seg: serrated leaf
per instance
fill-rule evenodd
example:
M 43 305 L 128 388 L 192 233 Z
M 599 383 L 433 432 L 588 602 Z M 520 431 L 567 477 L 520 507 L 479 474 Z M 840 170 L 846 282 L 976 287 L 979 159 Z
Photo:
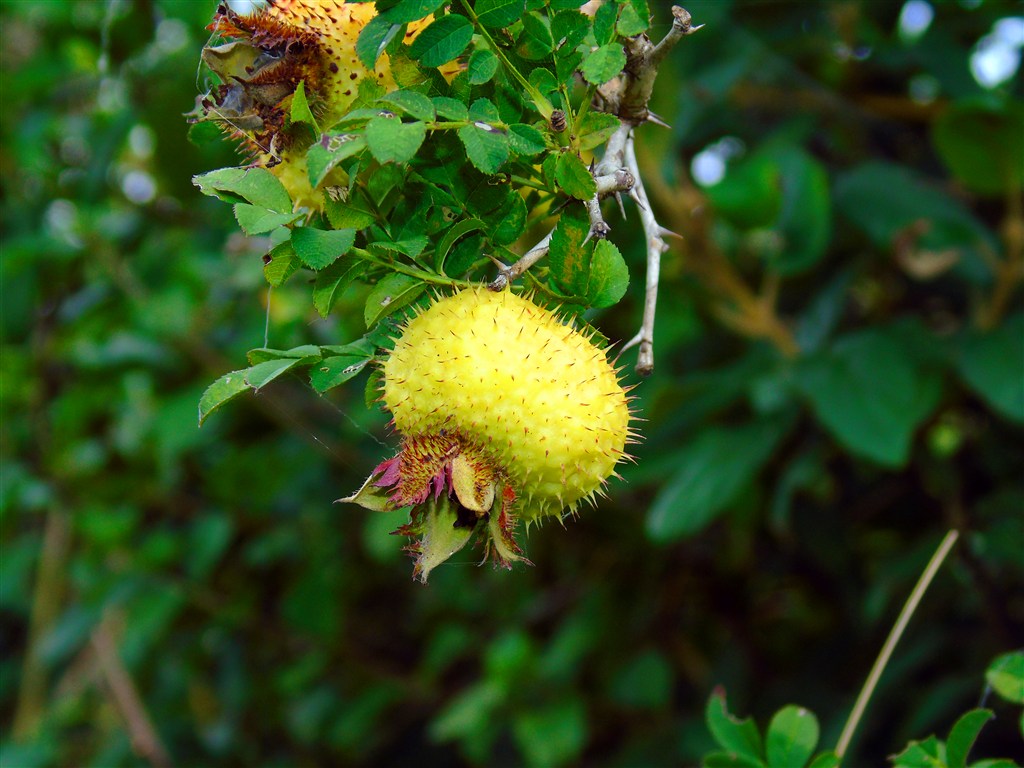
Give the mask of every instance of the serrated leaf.
M 523 15 L 521 22 L 524 28 L 517 41 L 516 53 L 524 59 L 530 61 L 535 61 L 543 59 L 549 56 L 555 45 L 547 18 L 536 12 L 530 12 Z
M 480 25 L 493 29 L 498 29 L 508 27 L 520 18 L 523 14 L 525 4 L 525 0 L 479 0 L 475 4 L 475 11 Z
M 327 317 L 337 300 L 354 279 L 363 273 L 366 267 L 365 262 L 361 261 L 351 261 L 340 259 L 318 273 L 313 287 L 313 300 L 315 309 L 321 317 Z
M 949 768 L 966 768 L 968 756 L 985 724 L 994 717 L 993 711 L 986 709 L 974 709 L 961 716 L 953 726 L 946 741 L 946 761 Z
M 458 135 L 464 146 L 469 159 L 474 166 L 483 173 L 490 175 L 496 173 L 508 158 L 510 150 L 509 140 L 507 132 L 482 122 L 475 122 L 458 129 Z
M 621 45 L 614 43 L 608 43 L 584 55 L 581 72 L 586 81 L 595 85 L 602 85 L 620 74 L 625 66 L 626 62 L 625 52 Z
M 420 236 L 415 236 L 396 241 L 384 240 L 375 241 L 367 247 L 372 251 L 382 251 L 400 253 L 414 259 L 424 250 L 429 243 L 428 237 Z
M 579 140 L 580 150 L 585 151 L 593 149 L 605 143 L 618 128 L 621 124 L 618 118 L 608 113 L 589 111 L 577 125 L 576 130 Z
M 389 21 L 400 24 L 419 20 L 433 13 L 448 0 L 400 0 L 397 3 L 383 12 Z
M 392 273 L 383 278 L 371 291 L 367 299 L 364 312 L 364 318 L 367 328 L 371 328 L 382 318 L 407 305 L 420 295 L 426 287 L 422 280 L 401 273 Z
M 460 100 L 448 97 L 439 96 L 431 98 L 438 116 L 453 121 L 465 121 L 469 119 L 469 113 L 467 105 Z
M 945 747 L 935 736 L 930 736 L 927 740 L 910 742 L 906 748 L 897 755 L 890 758 L 893 762 L 893 768 L 946 768 Z
M 589 228 L 589 221 L 583 214 L 566 211 L 561 216 L 554 230 L 549 247 L 548 262 L 552 276 L 563 289 L 574 295 L 580 284 L 585 285 L 589 272 L 590 255 L 593 241 L 584 244 Z
M 762 765 L 762 740 L 756 725 L 752 719 L 740 720 L 729 713 L 724 692 L 715 692 L 709 699 L 705 712 L 705 719 L 709 729 L 716 742 L 727 751 L 741 757 L 754 761 L 757 765 Z
M 341 162 L 365 149 L 366 145 L 365 137 L 360 134 L 324 134 L 321 139 L 312 145 L 307 152 L 307 170 L 311 186 L 318 187 L 327 175 Z
M 427 67 L 439 67 L 460 55 L 469 44 L 473 36 L 473 26 L 464 16 L 451 14 L 436 19 L 418 35 L 409 48 L 409 55 Z
M 326 231 L 308 227 L 299 227 L 292 231 L 291 243 L 300 260 L 308 267 L 317 271 L 326 267 L 335 262 L 338 258 L 347 253 L 354 243 L 355 230 L 347 229 Z
M 614 2 L 606 2 L 601 5 L 594 14 L 593 19 L 593 30 L 594 38 L 598 45 L 601 46 L 611 43 L 615 36 L 615 27 L 618 16 L 618 3 Z
M 471 55 L 467 65 L 467 75 L 469 82 L 475 85 L 484 84 L 491 80 L 497 71 L 499 64 L 498 58 L 489 50 L 483 48 L 479 48 Z
M 328 196 L 325 202 L 325 211 L 332 228 L 339 230 L 344 229 L 361 230 L 372 224 L 378 219 L 360 193 L 354 193 L 348 201 L 335 200 Z
M 208 416 L 227 402 L 250 388 L 245 380 L 246 369 L 242 369 L 225 374 L 212 383 L 204 392 L 199 402 L 198 411 L 198 422 L 201 427 Z
M 322 393 L 341 384 L 359 374 L 372 359 L 373 355 L 372 347 L 363 342 L 356 343 L 335 349 L 335 353 L 324 357 L 321 361 L 310 368 L 310 383 L 317 392 Z
M 586 289 L 579 294 L 586 299 L 589 306 L 596 308 L 610 307 L 618 302 L 624 295 L 628 287 L 629 279 L 628 268 L 617 246 L 607 240 L 600 240 L 595 247 L 590 266 Z
M 769 768 L 802 768 L 812 756 L 819 739 L 819 727 L 816 717 L 807 709 L 791 705 L 779 710 L 772 718 L 765 737 L 766 754 Z
M 267 348 L 258 348 L 250 350 L 246 355 L 250 366 L 271 360 L 292 359 L 299 360 L 306 364 L 319 360 L 321 356 L 320 347 L 309 344 L 285 350 Z
M 358 59 L 367 69 L 371 70 L 375 68 L 377 60 L 391 41 L 395 38 L 401 28 L 400 24 L 394 23 L 384 15 L 378 15 L 370 20 L 360 33 L 355 48 Z
M 290 118 L 293 123 L 304 123 L 310 125 L 315 131 L 319 132 L 319 128 L 310 108 L 306 94 L 305 87 L 305 81 L 300 81 L 293 94 L 290 110 Z
M 375 117 L 366 125 L 366 139 L 370 150 L 376 160 L 381 163 L 406 163 L 412 159 L 426 137 L 426 125 L 420 122 L 403 123 L 400 119 L 392 117 Z
M 649 26 L 650 13 L 647 7 L 646 0 L 628 0 L 621 4 L 621 9 L 616 26 L 618 34 L 625 37 L 633 37 L 646 31 Z
M 380 101 L 388 105 L 398 108 L 417 120 L 430 122 L 437 119 L 434 104 L 430 98 L 418 92 L 409 90 L 398 90 L 383 96 Z
M 265 264 L 263 270 L 265 278 L 272 287 L 278 287 L 300 268 L 300 261 L 289 240 L 274 247 L 269 253 L 270 261 Z
M 572 50 L 582 43 L 590 29 L 590 19 L 576 8 L 560 11 L 555 14 L 552 19 L 551 30 L 557 48 L 564 47 L 568 50 Z
M 511 151 L 520 156 L 532 156 L 538 154 L 546 149 L 544 134 L 532 126 L 520 123 L 510 124 L 508 134 Z
M 454 244 L 468 233 L 484 229 L 484 222 L 476 218 L 468 218 L 460 220 L 449 229 L 442 238 L 436 250 L 435 268 L 439 273 L 444 274 L 444 263 Z
M 565 152 L 558 156 L 555 169 L 556 180 L 559 187 L 567 194 L 579 200 L 589 200 L 597 193 L 596 183 L 589 169 L 578 156 L 571 152 Z
M 259 363 L 248 368 L 231 372 L 222 376 L 207 388 L 199 401 L 199 426 L 203 424 L 210 414 L 232 399 L 248 389 L 258 389 L 302 362 L 300 359 L 275 359 Z
M 505 203 L 487 217 L 490 225 L 488 230 L 491 241 L 499 245 L 509 245 L 516 241 L 523 233 L 526 227 L 527 213 L 525 202 L 519 194 L 513 192 L 507 199 Z
M 205 194 L 219 197 L 229 202 L 246 202 L 279 213 L 291 213 L 293 207 L 291 199 L 281 182 L 267 169 L 261 167 L 247 168 L 226 168 L 194 176 L 192 181 Z
M 242 230 L 248 235 L 252 236 L 266 233 L 295 221 L 302 214 L 288 213 L 279 213 L 245 203 L 236 203 L 233 208 L 235 218 Z

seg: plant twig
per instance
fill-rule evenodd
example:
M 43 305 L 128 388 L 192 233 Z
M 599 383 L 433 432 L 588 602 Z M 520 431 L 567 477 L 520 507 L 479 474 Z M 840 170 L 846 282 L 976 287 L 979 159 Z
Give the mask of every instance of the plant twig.
M 631 193 L 638 206 L 645 238 L 647 261 L 644 308 L 641 328 L 635 336 L 623 345 L 620 353 L 639 344 L 638 356 L 635 371 L 642 376 L 649 376 L 653 371 L 654 364 L 653 351 L 653 336 L 660 271 L 661 254 L 668 250 L 668 246 L 663 237 L 670 232 L 658 224 L 647 196 L 637 163 L 632 137 L 626 141 L 624 154 L 627 168 L 636 180 Z
M 531 267 L 548 253 L 553 232 L 548 233 L 545 237 L 522 256 L 513 265 L 501 269 L 498 275 L 488 286 L 489 290 L 496 291 L 504 290 L 512 282 L 519 278 Z
M 173 768 L 173 763 L 156 730 L 134 683 L 119 655 L 117 645 L 111 629 L 109 618 L 104 618 L 92 633 L 91 641 L 103 677 L 124 720 L 134 750 L 157 768 Z
M 41 657 L 41 642 L 60 612 L 65 565 L 70 543 L 70 525 L 65 511 L 52 508 L 47 514 L 33 596 L 27 647 L 22 666 L 21 680 L 13 722 L 12 733 L 16 739 L 26 739 L 32 736 L 45 709 L 47 690 L 46 668 Z
M 877 658 L 862 688 L 836 745 L 835 753 L 841 759 L 847 750 L 868 703 L 891 657 L 893 652 L 912 616 L 936 574 L 958 538 L 959 532 L 955 529 L 948 532 L 933 555 L 904 605 Z

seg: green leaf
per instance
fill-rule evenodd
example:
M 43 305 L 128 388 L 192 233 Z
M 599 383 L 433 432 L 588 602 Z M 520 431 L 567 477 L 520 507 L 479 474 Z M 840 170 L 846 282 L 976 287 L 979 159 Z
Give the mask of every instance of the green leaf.
M 264 234 L 294 221 L 302 215 L 295 213 L 279 213 L 245 203 L 238 203 L 233 206 L 236 220 L 243 231 L 249 236 Z
M 270 260 L 264 266 L 264 275 L 269 284 L 273 287 L 279 287 L 293 274 L 298 270 L 301 264 L 290 241 L 286 241 L 274 247 L 269 253 Z
M 469 82 L 475 85 L 483 84 L 488 82 L 493 78 L 497 71 L 500 62 L 495 54 L 487 49 L 479 48 L 471 55 L 467 65 L 467 75 Z
M 840 758 L 833 751 L 819 753 L 810 764 L 809 768 L 840 768 L 841 764 Z
M 321 356 L 321 348 L 315 345 L 308 344 L 285 350 L 266 348 L 258 348 L 248 351 L 247 358 L 250 366 L 271 360 L 292 359 L 301 360 L 303 365 L 310 364 L 319 360 Z
M 947 768 L 945 757 L 945 747 L 934 735 L 923 741 L 910 742 L 904 751 L 891 758 L 893 762 L 893 768 Z
M 579 146 L 582 151 L 587 151 L 602 145 L 620 127 L 621 123 L 617 117 L 608 113 L 588 111 L 581 121 L 576 125 L 576 130 L 579 140 Z
M 379 116 L 372 119 L 366 126 L 366 139 L 370 150 L 376 160 L 381 163 L 406 163 L 414 157 L 426 137 L 426 125 L 420 122 L 403 123 L 399 118 Z
M 360 373 L 373 358 L 373 346 L 364 341 L 354 343 L 340 347 L 334 347 L 332 354 L 324 356 L 321 361 L 310 368 L 310 383 L 317 392 L 321 394 L 347 381 Z
M 522 196 L 512 191 L 505 203 L 487 217 L 489 226 L 488 233 L 491 241 L 499 245 L 509 245 L 518 240 L 525 230 L 527 217 L 527 208 Z
M 458 129 L 458 135 L 464 146 L 469 159 L 474 166 L 483 173 L 490 175 L 496 173 L 509 156 L 510 148 L 509 137 L 505 130 L 478 121 Z
M 995 103 L 974 99 L 956 103 L 946 110 L 932 125 L 932 140 L 939 155 L 955 177 L 973 191 L 985 195 L 1006 195 L 1011 189 L 1019 189 L 1024 179 L 1024 105 L 1018 102 Z
M 319 128 L 313 115 L 306 96 L 305 85 L 305 81 L 300 81 L 293 94 L 290 111 L 290 118 L 293 123 L 304 123 L 310 125 L 315 131 L 319 132 Z
M 729 166 L 725 176 L 720 182 L 705 189 L 705 193 L 715 210 L 735 226 L 742 229 L 750 229 L 768 226 L 775 222 L 782 204 L 782 182 L 780 170 L 773 156 L 767 153 L 759 153 L 743 159 Z
M 773 153 L 780 174 L 782 195 L 778 226 L 785 241 L 778 254 L 770 260 L 774 270 L 784 276 L 800 274 L 818 263 L 825 254 L 831 235 L 831 203 L 827 172 L 821 163 L 802 150 L 794 147 L 789 147 Z
M 309 268 L 315 270 L 324 269 L 350 250 L 354 242 L 355 231 L 348 229 L 326 231 L 308 227 L 299 227 L 292 230 L 291 242 L 298 257 Z
M 543 133 L 532 126 L 520 123 L 509 125 L 508 135 L 511 151 L 520 156 L 533 156 L 545 150 L 547 145 Z
M 451 14 L 437 18 L 417 36 L 410 46 L 409 53 L 411 57 L 427 67 L 438 67 L 459 56 L 469 44 L 473 36 L 473 26 L 464 16 Z
M 525 4 L 524 0 L 479 0 L 475 4 L 475 10 L 479 23 L 485 27 L 495 29 L 506 28 L 522 17 Z
M 571 152 L 564 152 L 558 156 L 555 172 L 558 185 L 566 194 L 580 200 L 589 200 L 597 193 L 596 183 L 589 169 L 577 155 Z
M 626 57 L 623 47 L 616 43 L 608 43 L 592 51 L 587 52 L 583 59 L 581 71 L 585 80 L 593 85 L 602 85 L 620 74 L 626 65 Z
M 422 293 L 426 286 L 421 280 L 401 273 L 391 273 L 379 281 L 371 291 L 367 299 L 364 312 L 364 317 L 367 328 L 371 328 L 382 318 L 405 306 L 414 300 Z
M 355 48 L 358 59 L 367 69 L 371 70 L 375 68 L 377 60 L 401 29 L 401 24 L 392 22 L 386 15 L 382 14 L 371 19 L 359 34 Z
M 1005 654 L 993 661 L 986 672 L 986 681 L 1003 699 L 1016 704 L 1024 704 L 1024 653 L 1018 651 Z
M 883 328 L 874 328 L 837 340 L 830 349 L 805 360 L 796 368 L 794 382 L 812 407 L 819 421 L 853 454 L 865 457 L 885 466 L 900 467 L 908 460 L 915 430 L 937 405 L 941 384 L 937 376 L 916 367 L 908 350 Z
M 433 13 L 449 0 L 400 0 L 397 3 L 382 13 L 390 22 L 399 24 L 417 21 Z
M 769 768 L 803 768 L 812 755 L 819 739 L 819 728 L 817 720 L 813 713 L 801 707 L 790 705 L 778 711 L 772 719 L 765 736 L 766 754 Z
M 679 469 L 664 485 L 649 509 L 646 525 L 647 534 L 655 541 L 666 542 L 696 534 L 728 508 L 754 480 L 792 425 L 791 419 L 765 419 L 740 427 L 710 427 L 698 435 L 676 454 Z
M 988 332 L 970 331 L 960 340 L 957 367 L 960 375 L 966 384 L 977 393 L 997 412 L 1017 423 L 1024 423 L 1024 384 L 1021 379 L 1024 368 L 1024 312 L 1008 318 L 998 327 Z
M 596 308 L 610 307 L 615 304 L 624 296 L 629 284 L 629 272 L 621 253 L 615 245 L 607 240 L 600 240 L 595 247 L 590 266 L 586 289 L 580 295 L 586 299 L 589 306 Z
M 317 273 L 313 291 L 313 300 L 315 309 L 321 317 L 327 317 L 337 300 L 354 279 L 359 276 L 365 271 L 366 265 L 364 261 L 351 261 L 340 259 L 329 266 Z
M 206 389 L 199 402 L 199 426 L 203 424 L 208 416 L 227 402 L 248 389 L 258 389 L 302 362 L 302 359 L 274 359 L 259 363 L 246 369 L 230 372 L 220 377 Z
M 729 713 L 724 692 L 715 691 L 709 699 L 705 712 L 706 723 L 716 743 L 729 752 L 751 761 L 755 765 L 762 766 L 762 743 L 759 731 L 752 719 L 740 720 Z
M 617 21 L 619 4 L 616 2 L 605 2 L 598 8 L 593 17 L 593 32 L 595 40 L 599 46 L 603 46 L 612 42 L 616 35 L 615 26 Z
M 341 134 L 324 134 L 319 141 L 311 145 L 307 153 L 307 170 L 311 186 L 318 187 L 327 175 L 341 162 L 365 149 L 366 141 L 364 135 L 340 133 Z
M 356 187 L 348 201 L 336 200 L 329 196 L 325 199 L 325 211 L 332 227 L 337 230 L 349 229 L 360 230 L 368 227 L 376 221 L 377 217 L 371 209 L 370 205 Z
M 267 169 L 259 167 L 245 169 L 239 168 L 226 168 L 199 175 L 193 177 L 193 182 L 205 194 L 218 197 L 229 202 L 244 202 L 279 213 L 291 213 L 293 207 L 291 199 L 281 182 Z
M 527 12 L 522 18 L 523 29 L 517 41 L 516 53 L 527 61 L 538 61 L 549 56 L 554 47 L 554 42 L 547 17 L 535 12 Z
M 766 768 L 763 761 L 740 755 L 730 752 L 712 752 L 704 756 L 701 764 L 703 768 Z
M 630 37 L 638 35 L 646 31 L 649 26 L 650 13 L 647 7 L 646 0 L 629 0 L 621 4 L 621 10 L 616 27 L 618 34 L 625 37 Z
M 448 230 L 442 238 L 436 250 L 435 263 L 435 268 L 438 273 L 445 274 L 444 265 L 446 259 L 454 244 L 468 233 L 484 229 L 484 222 L 476 218 L 461 219 Z
M 379 101 L 402 110 L 417 120 L 429 122 L 437 119 L 434 104 L 430 98 L 418 92 L 409 90 L 398 90 L 383 96 Z
M 432 97 L 432 101 L 438 116 L 453 121 L 467 121 L 469 118 L 469 113 L 467 105 L 463 102 L 453 98 L 440 96 Z
M 587 739 L 587 724 L 586 711 L 582 700 L 578 698 L 567 698 L 554 703 L 525 710 L 513 718 L 512 729 L 517 745 L 525 758 L 526 765 L 536 768 L 564 765 L 574 761 L 580 756 Z
M 590 19 L 577 8 L 557 12 L 552 18 L 551 31 L 556 47 L 560 49 L 564 47 L 567 52 L 576 48 L 585 38 L 590 29 Z
M 566 210 L 561 216 L 554 230 L 549 246 L 548 263 L 552 276 L 562 288 L 573 295 L 581 285 L 586 286 L 589 277 L 590 261 L 594 240 L 584 243 L 589 229 L 589 220 L 583 211 L 574 211 Z
M 946 761 L 949 768 L 966 768 L 968 756 L 985 724 L 994 717 L 993 711 L 985 709 L 975 709 L 966 713 L 958 719 L 950 731 L 946 744 Z
M 368 248 L 373 252 L 378 253 L 382 251 L 396 253 L 400 253 L 414 259 L 424 250 L 429 243 L 429 239 L 424 236 L 414 236 L 395 241 L 387 240 L 378 240 L 369 244 Z

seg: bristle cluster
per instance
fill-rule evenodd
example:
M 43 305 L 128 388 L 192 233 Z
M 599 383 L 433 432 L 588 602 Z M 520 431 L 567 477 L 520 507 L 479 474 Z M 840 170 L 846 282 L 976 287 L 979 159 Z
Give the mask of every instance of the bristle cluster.
M 593 498 L 622 457 L 629 434 L 629 410 L 626 395 L 604 353 L 574 328 L 563 324 L 553 313 L 508 291 L 498 293 L 476 288 L 439 301 L 410 321 L 384 366 L 384 403 L 393 415 L 396 429 L 404 435 L 456 434 L 491 457 L 518 496 L 517 515 L 529 524 L 542 517 L 574 510 L 580 500 Z

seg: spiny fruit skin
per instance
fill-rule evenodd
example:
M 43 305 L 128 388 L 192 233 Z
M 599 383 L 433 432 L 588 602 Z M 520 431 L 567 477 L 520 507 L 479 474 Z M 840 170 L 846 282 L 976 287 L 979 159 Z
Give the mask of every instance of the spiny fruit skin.
M 470 289 L 438 302 L 410 321 L 384 365 L 384 403 L 393 416 L 397 431 L 407 436 L 453 432 L 494 459 L 521 500 L 517 514 L 527 522 L 558 513 L 599 490 L 624 453 L 630 417 L 626 394 L 602 351 L 547 310 L 508 291 L 497 292 Z
M 507 567 L 524 556 L 513 535 L 519 519 L 529 525 L 551 515 L 560 518 L 601 491 L 623 453 L 630 435 L 628 398 L 606 356 L 587 337 L 531 301 L 509 292 L 469 289 L 437 301 L 409 322 L 383 366 L 383 401 L 404 441 L 400 453 L 377 466 L 361 490 L 345 499 L 379 511 L 412 506 L 411 522 L 397 531 L 419 539 L 407 549 L 416 556 L 414 575 L 425 581 L 431 569 L 452 555 L 478 531 L 495 563 Z
M 268 167 L 281 181 L 299 207 L 322 208 L 322 197 L 309 183 L 305 160 L 305 146 L 297 146 L 289 120 L 292 100 L 300 81 L 320 127 L 329 128 L 348 112 L 357 95 L 359 82 L 371 77 L 388 92 L 396 88 L 387 54 L 382 54 L 373 70 L 366 68 L 356 55 L 356 42 L 361 31 L 377 13 L 374 3 L 347 3 L 342 0 L 272 0 L 270 4 L 249 15 L 238 14 L 222 4 L 208 29 L 234 42 L 204 49 L 203 59 L 223 82 L 198 104 L 198 118 L 219 122 L 233 139 L 237 140 L 253 164 Z M 404 42 L 411 43 L 434 18 L 430 16 L 408 25 Z M 450 65 L 440 70 L 447 76 L 453 76 L 458 68 Z

